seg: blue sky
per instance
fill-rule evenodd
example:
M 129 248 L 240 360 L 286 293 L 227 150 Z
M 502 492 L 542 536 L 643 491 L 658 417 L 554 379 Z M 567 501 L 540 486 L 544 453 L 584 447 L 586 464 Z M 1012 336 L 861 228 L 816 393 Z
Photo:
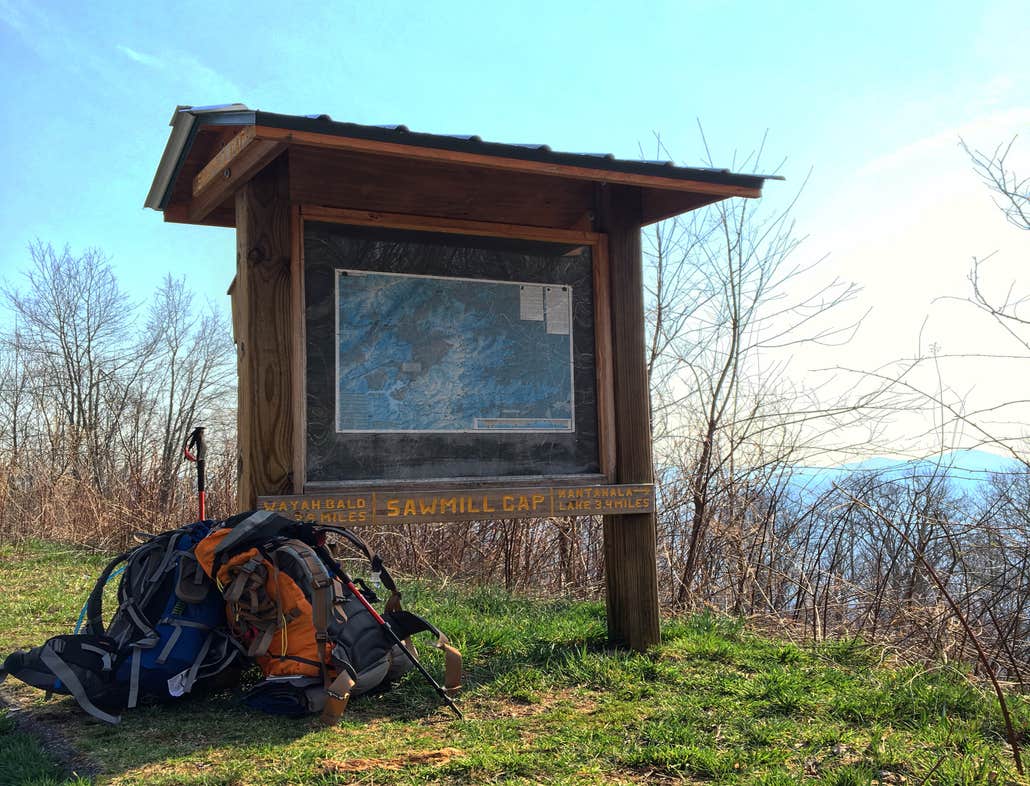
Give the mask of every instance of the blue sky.
M 702 160 L 696 120 L 703 122 L 717 164 L 731 166 L 735 150 L 750 151 L 768 129 L 769 166 L 781 161 L 789 183 L 767 185 L 770 200 L 784 199 L 813 170 L 797 214 L 799 232 L 809 236 L 804 253 L 829 256 L 827 270 L 863 284 L 866 302 L 899 343 L 913 341 L 939 295 L 962 293 L 970 257 L 1001 249 L 1005 273 L 1020 274 L 1030 245 L 999 219 L 956 146 L 959 133 L 984 146 L 1023 132 L 1023 149 L 1030 158 L 1030 90 L 1025 55 L 1030 28 L 1025 2 L 868 2 L 860 3 L 696 2 L 403 3 L 399 2 L 283 3 L 76 3 L 0 0 L 0 68 L 4 74 L 0 120 L 0 238 L 0 277 L 10 281 L 27 260 L 26 245 L 34 239 L 104 248 L 132 295 L 144 299 L 165 272 L 188 275 L 195 290 L 221 303 L 235 263 L 232 230 L 168 225 L 142 205 L 167 135 L 174 106 L 242 102 L 254 108 L 287 113 L 323 113 L 359 123 L 404 123 L 413 129 L 444 133 L 474 133 L 500 141 L 549 143 L 553 148 L 634 156 L 659 132 L 672 156 L 687 165 Z M 874 362 L 885 336 L 875 330 L 850 354 Z M 968 330 L 952 338 L 955 316 L 937 317 L 942 341 L 967 340 Z M 826 361 L 801 358 L 802 368 Z

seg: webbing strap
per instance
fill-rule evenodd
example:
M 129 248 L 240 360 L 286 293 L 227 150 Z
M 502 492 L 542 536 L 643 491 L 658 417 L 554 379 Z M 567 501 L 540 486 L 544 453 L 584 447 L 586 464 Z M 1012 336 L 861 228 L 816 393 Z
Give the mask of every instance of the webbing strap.
M 81 708 L 89 714 L 103 721 L 113 724 L 117 724 L 121 721 L 119 716 L 115 716 L 101 710 L 92 703 L 78 677 L 70 667 L 53 652 L 52 648 L 45 646 L 39 655 L 41 660 L 71 693 Z
M 278 621 L 270 621 L 267 625 L 260 627 L 253 625 L 262 634 L 251 643 L 246 653 L 248 657 L 259 657 L 267 654 L 275 633 L 279 628 Z
M 183 682 L 185 692 L 189 693 L 196 681 L 199 670 L 210 649 L 215 633 L 212 631 L 206 638 L 186 677 Z
M 80 650 L 93 652 L 101 657 L 102 665 L 104 671 L 110 671 L 112 668 L 111 652 L 99 647 L 84 643 L 79 643 Z
M 160 638 L 157 632 L 142 615 L 138 610 L 134 604 L 123 605 L 124 610 L 129 615 L 140 630 L 143 635 L 136 639 L 134 643 L 149 647 L 154 646 Z M 123 633 L 121 644 L 125 644 L 124 639 L 132 632 L 126 629 Z
M 158 582 L 162 578 L 175 554 L 178 537 L 177 532 L 168 538 L 168 542 L 164 554 L 158 567 L 151 575 L 150 582 Z
M 327 698 L 321 717 L 322 723 L 332 726 L 336 724 L 346 709 L 355 681 L 347 671 L 342 671 L 326 690 Z
M 169 655 L 181 636 L 183 627 L 176 624 L 172 633 L 156 660 L 156 664 L 164 664 Z
M 449 641 L 446 635 L 425 619 L 409 612 L 402 611 L 396 614 L 391 615 L 390 620 L 391 625 L 398 633 L 406 638 L 416 633 L 424 631 L 431 631 L 437 638 L 433 645 L 444 652 L 445 662 L 445 682 L 444 687 L 448 694 L 456 693 L 460 689 L 461 685 L 463 663 L 461 653 Z
M 258 556 L 254 556 L 242 564 L 233 568 L 236 572 L 236 576 L 223 593 L 223 597 L 230 602 L 238 602 L 250 583 L 255 582 L 259 585 L 264 584 L 264 577 L 256 572 L 263 564 L 263 560 Z
M 445 635 L 441 634 L 434 646 L 444 651 L 445 663 L 445 673 L 444 688 L 448 695 L 453 695 L 460 691 L 462 678 L 463 664 L 462 655 L 449 641 Z
M 139 693 L 140 669 L 141 661 L 141 649 L 134 647 L 131 661 L 130 688 L 127 705 L 128 709 L 136 707 Z
M 160 620 L 158 624 L 166 624 L 179 627 L 199 629 L 200 630 L 209 630 L 213 627 L 208 624 L 192 620 L 178 619 L 170 617 L 167 617 Z
M 308 576 L 311 594 L 312 618 L 318 650 L 323 686 L 328 690 L 330 685 L 328 671 L 325 664 L 326 648 L 331 611 L 334 604 L 333 580 L 326 567 L 311 547 L 298 540 L 289 540 L 277 550 L 276 555 L 283 553 L 290 556 L 303 567 Z

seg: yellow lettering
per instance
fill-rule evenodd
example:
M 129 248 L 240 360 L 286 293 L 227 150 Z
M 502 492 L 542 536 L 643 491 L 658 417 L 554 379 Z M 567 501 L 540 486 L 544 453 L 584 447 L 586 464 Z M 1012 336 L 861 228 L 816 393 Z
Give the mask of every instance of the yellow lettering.
M 276 508 L 276 504 L 273 502 L 264 501 L 263 504 L 263 509 L 266 511 L 274 512 Z
M 403 509 L 403 514 L 406 516 L 413 516 L 417 514 L 417 510 L 416 508 L 415 501 L 409 498 L 405 502 Z
M 513 496 L 509 495 L 503 495 L 501 502 L 502 506 L 502 510 L 506 512 L 511 512 L 515 511 L 515 501 Z
M 457 499 L 452 497 L 453 498 L 441 499 L 440 502 L 440 511 L 441 515 L 447 512 L 449 507 L 451 513 L 453 514 L 457 512 Z
M 396 517 L 401 515 L 399 500 L 395 499 L 388 499 L 386 502 L 386 515 L 389 517 Z
M 433 498 L 427 502 L 424 498 L 420 498 L 419 503 L 420 513 L 424 515 L 427 514 L 434 514 L 436 513 L 438 498 Z
M 489 499 L 485 496 L 482 501 L 482 508 L 483 512 L 496 512 L 495 508 L 489 505 Z
M 535 511 L 545 500 L 545 496 L 540 494 L 536 494 L 532 496 L 533 510 Z

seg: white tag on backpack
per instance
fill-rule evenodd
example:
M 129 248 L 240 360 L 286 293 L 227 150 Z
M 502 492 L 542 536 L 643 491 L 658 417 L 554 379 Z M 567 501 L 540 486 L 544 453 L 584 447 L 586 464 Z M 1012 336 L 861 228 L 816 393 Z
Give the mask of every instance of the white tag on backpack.
M 167 683 L 169 695 L 173 697 L 179 697 L 183 695 L 187 692 L 186 681 L 189 672 L 188 668 L 182 672 L 168 679 Z

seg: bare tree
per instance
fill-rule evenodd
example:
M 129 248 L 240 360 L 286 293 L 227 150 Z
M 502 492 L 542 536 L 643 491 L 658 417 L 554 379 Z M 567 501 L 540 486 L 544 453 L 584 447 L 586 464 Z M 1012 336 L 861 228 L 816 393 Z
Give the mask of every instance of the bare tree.
M 1030 231 L 1030 177 L 1021 176 L 1014 171 L 1009 162 L 1009 157 L 1018 138 L 1017 134 L 1007 143 L 1000 143 L 989 153 L 969 148 L 965 141 L 960 138 L 960 144 L 969 157 L 975 171 L 994 194 L 996 202 L 1009 221 L 1018 228 Z
M 148 315 L 147 331 L 153 350 L 149 365 L 147 388 L 155 392 L 155 411 L 161 416 L 156 435 L 158 497 L 166 507 L 174 490 L 182 458 L 182 445 L 189 430 L 203 418 L 226 404 L 232 389 L 235 355 L 228 325 L 224 316 L 209 308 L 198 313 L 193 304 L 193 295 L 186 287 L 184 278 L 174 279 L 168 274 L 155 294 Z
M 858 293 L 855 286 L 837 279 L 811 288 L 805 283 L 821 260 L 801 263 L 796 252 L 803 239 L 796 235 L 791 214 L 797 196 L 775 212 L 752 200 L 728 200 L 654 227 L 648 234 L 649 357 L 657 456 L 689 472 L 680 501 L 689 511 L 689 534 L 670 548 L 673 561 L 679 562 L 677 601 L 685 602 L 698 577 L 703 541 L 715 521 L 715 498 L 721 494 L 734 495 L 731 479 L 754 471 L 757 457 L 773 462 L 770 445 L 797 447 L 801 424 L 814 419 L 818 408 L 822 416 L 851 411 L 851 406 L 819 408 L 811 398 L 786 383 L 782 369 L 768 354 L 805 343 L 839 344 L 849 340 L 858 322 L 827 319 Z M 733 168 L 758 170 L 763 164 L 761 148 Z
M 6 307 L 8 329 L 0 338 L 0 514 L 8 533 L 56 536 L 114 546 L 136 529 L 162 529 L 192 507 L 186 479 L 181 472 L 181 446 L 187 429 L 201 418 L 213 418 L 218 442 L 233 447 L 231 382 L 233 350 L 226 319 L 210 308 L 198 310 L 184 282 L 167 277 L 156 293 L 142 325 L 143 315 L 122 291 L 104 255 L 94 248 L 77 255 L 38 241 L 29 247 L 31 263 L 20 281 L 3 287 L 0 307 Z M 208 464 L 214 511 L 233 498 L 234 459 L 215 442 Z
M 90 480 L 101 490 L 108 481 L 112 469 L 110 446 L 119 429 L 119 421 L 127 406 L 132 386 L 142 373 L 149 348 L 137 340 L 133 332 L 133 307 L 117 283 L 106 259 L 98 249 L 88 249 L 76 258 L 67 247 L 60 252 L 38 240 L 29 247 L 33 265 L 24 275 L 25 289 L 5 288 L 2 293 L 16 320 L 17 329 L 4 340 L 17 353 L 35 380 L 43 421 L 60 445 L 64 460 L 58 471 L 70 470 L 74 475 Z

